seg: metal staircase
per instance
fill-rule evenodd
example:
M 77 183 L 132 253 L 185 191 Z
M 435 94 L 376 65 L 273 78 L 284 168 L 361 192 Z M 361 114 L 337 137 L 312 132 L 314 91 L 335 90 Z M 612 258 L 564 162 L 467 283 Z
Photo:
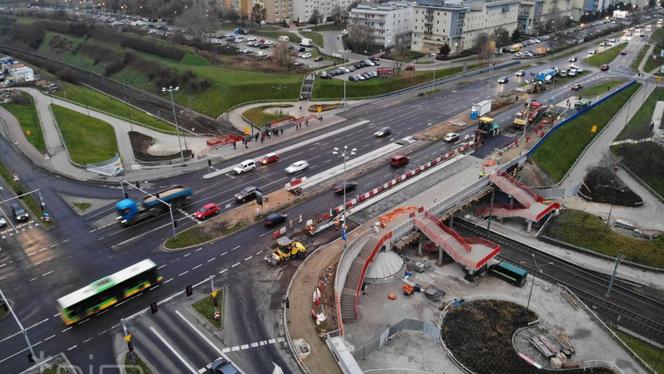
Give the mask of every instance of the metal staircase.
M 371 257 L 379 242 L 379 240 L 372 235 L 365 243 L 358 254 L 349 271 L 340 298 L 340 307 L 342 316 L 342 320 L 346 323 L 353 322 L 357 320 L 359 316 L 357 309 L 357 305 L 358 295 L 362 285 L 367 262 Z

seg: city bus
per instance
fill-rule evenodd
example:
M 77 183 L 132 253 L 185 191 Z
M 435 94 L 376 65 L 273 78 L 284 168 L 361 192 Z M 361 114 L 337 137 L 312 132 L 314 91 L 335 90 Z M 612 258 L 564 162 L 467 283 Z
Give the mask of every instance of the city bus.
M 527 270 L 523 269 L 512 264 L 507 262 L 502 261 L 495 265 L 491 267 L 490 273 L 512 284 L 520 287 L 524 285 L 526 281 L 528 273 Z
M 161 283 L 163 276 L 158 275 L 157 266 L 151 259 L 146 259 L 131 266 L 96 281 L 57 300 L 58 308 L 62 319 L 66 325 L 72 325 L 113 306 L 123 300 Z

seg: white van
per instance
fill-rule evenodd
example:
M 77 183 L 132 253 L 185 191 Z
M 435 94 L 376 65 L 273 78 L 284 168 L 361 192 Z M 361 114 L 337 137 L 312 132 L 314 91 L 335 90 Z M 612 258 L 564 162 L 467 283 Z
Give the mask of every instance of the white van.
M 246 161 L 242 161 L 239 165 L 234 168 L 234 172 L 238 175 L 254 170 L 256 168 L 256 164 L 254 160 L 244 160 Z

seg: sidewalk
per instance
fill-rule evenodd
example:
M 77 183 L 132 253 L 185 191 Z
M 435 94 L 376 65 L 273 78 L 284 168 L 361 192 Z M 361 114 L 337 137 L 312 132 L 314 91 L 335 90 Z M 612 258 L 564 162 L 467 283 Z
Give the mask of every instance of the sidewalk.
M 643 70 L 643 69 L 648 58 L 651 56 L 655 46 L 654 44 L 651 44 L 644 57 L 640 63 L 638 67 L 638 72 L 646 76 L 646 77 L 650 75 L 650 73 Z

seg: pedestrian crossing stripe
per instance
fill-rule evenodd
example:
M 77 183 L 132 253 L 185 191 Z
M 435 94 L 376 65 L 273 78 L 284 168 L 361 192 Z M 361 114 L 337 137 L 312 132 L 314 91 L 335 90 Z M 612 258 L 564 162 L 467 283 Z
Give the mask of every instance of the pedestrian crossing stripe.
M 248 349 L 255 348 L 269 344 L 281 343 L 285 341 L 285 338 L 281 337 L 273 338 L 268 340 L 264 340 L 247 344 L 238 345 L 231 347 L 226 347 L 222 349 L 222 353 L 226 353 L 239 351 Z M 211 368 L 212 364 L 211 362 L 204 367 L 199 369 L 197 372 L 201 374 L 207 372 Z M 218 358 L 223 358 L 222 356 Z

